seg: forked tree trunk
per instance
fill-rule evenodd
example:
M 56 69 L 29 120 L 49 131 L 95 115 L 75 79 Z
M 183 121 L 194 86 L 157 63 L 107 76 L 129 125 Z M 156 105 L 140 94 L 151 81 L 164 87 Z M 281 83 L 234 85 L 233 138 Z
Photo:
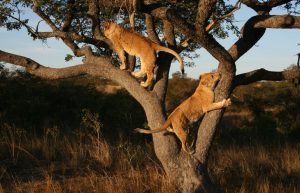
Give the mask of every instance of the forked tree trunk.
M 200 162 L 196 155 L 189 155 L 181 150 L 181 145 L 179 141 L 175 139 L 175 135 L 168 135 L 166 136 L 161 133 L 153 134 L 153 139 L 155 152 L 158 158 L 161 162 L 166 173 L 170 179 L 179 190 L 184 193 L 201 192 L 205 189 L 205 192 L 218 192 L 214 185 L 211 181 L 207 171 L 207 165 L 206 161 L 208 152 L 204 151 L 210 148 L 211 143 L 205 143 L 208 141 L 202 137 L 201 137 L 196 140 L 200 140 L 207 141 L 203 143 L 202 149 L 198 149 L 201 153 L 203 162 Z M 161 106 L 157 104 L 152 104 L 152 106 L 145 108 L 146 115 L 148 119 L 148 123 L 151 128 L 157 128 L 161 126 L 165 120 L 164 115 L 161 110 Z M 203 136 L 213 135 L 215 131 L 216 119 L 220 121 L 221 113 L 217 113 L 216 115 L 210 116 L 208 120 L 211 124 L 207 126 L 205 131 L 203 131 L 207 133 Z
M 201 192 L 222 192 L 218 190 L 212 182 L 208 174 L 207 167 L 207 159 L 217 125 L 221 119 L 222 111 L 215 111 L 210 113 L 205 117 L 199 132 L 196 147 L 196 152 L 194 155 L 190 155 L 182 151 L 180 141 L 173 135 L 165 135 L 162 133 L 153 134 L 153 140 L 155 153 L 162 164 L 165 171 L 169 178 L 180 191 L 184 193 Z M 158 100 L 154 97 L 149 103 L 141 103 L 144 109 L 147 119 L 149 127 L 153 129 L 161 127 L 165 120 L 165 114 L 163 105 L 164 97 L 162 93 L 157 95 L 161 97 L 162 101 Z M 224 98 L 224 94 L 229 95 L 231 83 L 232 83 L 232 75 L 228 76 L 224 76 L 219 85 L 221 85 L 218 89 L 220 94 L 218 98 Z M 157 88 L 157 85 L 160 85 L 163 80 L 167 80 L 166 77 L 158 81 L 154 90 L 157 94 L 161 92 L 158 90 L 164 90 L 164 87 Z M 169 66 L 165 66 L 169 61 L 164 57 L 162 57 L 164 65 L 160 69 L 161 71 L 166 72 Z M 227 92 L 223 91 L 227 88 Z

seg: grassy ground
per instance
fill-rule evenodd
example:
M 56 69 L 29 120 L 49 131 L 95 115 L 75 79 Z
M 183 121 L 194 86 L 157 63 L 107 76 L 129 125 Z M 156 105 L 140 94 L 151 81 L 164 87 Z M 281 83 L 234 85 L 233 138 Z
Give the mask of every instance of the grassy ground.
M 29 135 L 20 129 L 7 126 L 2 129 L 0 151 L 1 158 L 0 165 L 0 192 L 31 192 L 50 192 L 64 193 L 71 192 L 108 192 L 131 192 L 135 193 L 146 192 L 177 192 L 169 181 L 155 157 L 150 142 L 146 142 L 141 145 L 133 144 L 124 140 L 117 144 L 111 145 L 101 136 L 101 131 L 97 130 L 67 136 L 58 132 L 57 128 L 47 129 L 41 137 Z M 297 193 L 300 188 L 300 145 L 291 145 L 283 142 L 269 145 L 256 144 L 239 146 L 214 144 L 209 163 L 210 172 L 215 182 L 228 192 L 245 193 Z

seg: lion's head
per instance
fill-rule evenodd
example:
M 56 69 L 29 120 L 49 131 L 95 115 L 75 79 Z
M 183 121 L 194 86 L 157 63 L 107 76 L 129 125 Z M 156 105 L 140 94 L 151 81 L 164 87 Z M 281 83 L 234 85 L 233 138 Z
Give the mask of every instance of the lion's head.
M 215 72 L 211 73 L 207 73 L 201 74 L 199 78 L 200 80 L 199 86 L 200 85 L 202 85 L 210 88 L 213 89 L 216 85 L 220 78 L 220 74 L 218 72 Z
M 103 33 L 106 37 L 110 37 L 109 36 L 112 32 L 113 31 L 114 31 L 117 25 L 117 24 L 114 23 L 110 21 L 105 21 L 103 24 Z

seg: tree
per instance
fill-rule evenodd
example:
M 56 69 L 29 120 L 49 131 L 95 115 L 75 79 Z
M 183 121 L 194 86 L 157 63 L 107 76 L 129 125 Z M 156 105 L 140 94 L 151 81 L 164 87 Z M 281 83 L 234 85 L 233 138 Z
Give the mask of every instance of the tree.
M 223 75 L 215 90 L 215 100 L 219 101 L 229 97 L 235 87 L 263 80 L 281 81 L 300 77 L 299 69 L 288 70 L 280 72 L 273 72 L 260 69 L 236 76 L 236 61 L 255 45 L 264 34 L 267 28 L 300 28 L 300 17 L 296 16 L 299 11 L 300 0 L 271 0 L 267 1 L 249 0 L 239 0 L 236 5 L 231 5 L 227 1 L 207 0 L 169 0 L 165 1 L 153 0 L 86 0 L 5 0 L 0 2 L 0 26 L 5 27 L 9 30 L 25 27 L 33 39 L 39 39 L 45 41 L 49 38 L 54 37 L 61 39 L 73 52 L 75 57 L 84 57 L 82 64 L 60 69 L 47 67 L 29 58 L 0 50 L 0 61 L 25 67 L 28 72 L 39 77 L 50 79 L 56 79 L 87 74 L 96 77 L 100 76 L 116 81 L 128 91 L 141 105 L 145 112 L 150 129 L 159 128 L 164 122 L 166 117 L 164 106 L 170 65 L 173 57 L 165 53 L 160 53 L 157 59 L 158 68 L 156 81 L 151 89 L 147 90 L 140 86 L 139 81 L 132 77 L 128 71 L 121 71 L 116 64 L 115 59 L 111 54 L 110 43 L 103 35 L 101 31 L 101 25 L 104 20 L 109 18 L 127 23 L 128 19 L 132 27 L 136 26 L 138 30 L 146 30 L 149 38 L 156 42 L 162 42 L 159 37 L 163 36 L 164 42 L 170 47 L 178 52 L 191 50 L 203 47 L 214 57 L 219 61 L 218 71 Z M 180 146 L 174 136 L 166 136 L 160 133 L 153 135 L 155 153 L 162 164 L 165 171 L 177 187 L 183 192 L 221 192 L 220 188 L 215 187 L 209 176 L 207 169 L 207 162 L 211 145 L 218 125 L 223 115 L 223 110 L 217 110 L 206 114 L 199 127 L 194 155 L 190 156 L 180 150 Z M 254 10 L 258 14 L 251 18 L 245 23 L 238 40 L 226 51 L 216 40 L 216 36 L 222 37 L 226 36 L 225 24 L 235 29 L 232 23 L 232 13 L 238 9 L 241 3 Z M 35 28 L 28 25 L 28 19 L 23 19 L 20 14 L 22 8 L 30 9 L 44 22 L 50 27 L 50 31 L 39 31 L 39 22 Z M 287 15 L 269 15 L 270 11 L 279 5 L 285 7 L 288 13 Z M 124 17 L 116 17 L 117 12 Z M 163 34 L 158 34 L 160 28 Z M 175 43 L 181 39 L 181 44 Z M 181 15 L 179 10 L 183 11 Z

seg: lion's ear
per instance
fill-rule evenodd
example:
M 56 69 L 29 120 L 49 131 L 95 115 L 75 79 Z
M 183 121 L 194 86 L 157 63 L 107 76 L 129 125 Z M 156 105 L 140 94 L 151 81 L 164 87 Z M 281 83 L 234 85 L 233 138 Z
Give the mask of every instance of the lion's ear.
M 103 26 L 104 30 L 107 30 L 109 28 L 110 24 L 110 22 L 109 21 L 105 21 Z

